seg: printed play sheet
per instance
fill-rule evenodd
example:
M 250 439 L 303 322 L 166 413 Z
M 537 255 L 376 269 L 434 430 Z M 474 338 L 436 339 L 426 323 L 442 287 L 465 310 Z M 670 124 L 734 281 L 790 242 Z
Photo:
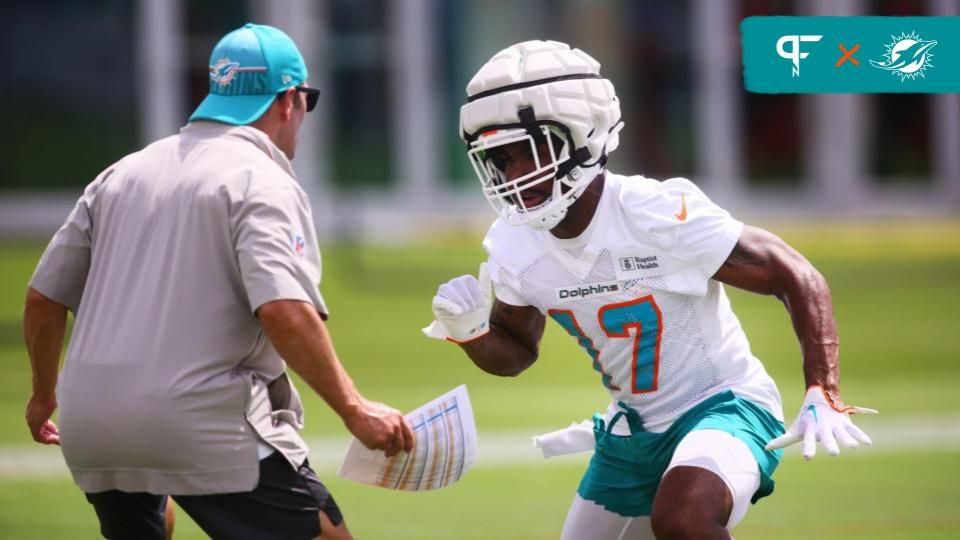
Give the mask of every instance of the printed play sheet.
M 460 479 L 475 461 L 477 453 L 477 433 L 466 385 L 462 385 L 406 415 L 412 426 L 416 442 L 411 454 L 402 452 L 388 459 L 383 451 L 369 451 L 356 437 L 352 440 L 339 472 L 340 476 L 362 483 L 393 489 L 409 491 L 420 491 L 442 488 Z

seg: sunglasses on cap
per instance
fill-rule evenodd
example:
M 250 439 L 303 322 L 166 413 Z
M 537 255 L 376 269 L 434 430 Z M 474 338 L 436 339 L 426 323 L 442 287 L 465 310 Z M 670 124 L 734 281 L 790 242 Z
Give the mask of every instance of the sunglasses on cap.
M 321 92 L 319 89 L 302 86 L 297 86 L 293 88 L 298 91 L 306 94 L 306 100 L 307 104 L 306 109 L 307 112 L 311 112 L 316 106 Z

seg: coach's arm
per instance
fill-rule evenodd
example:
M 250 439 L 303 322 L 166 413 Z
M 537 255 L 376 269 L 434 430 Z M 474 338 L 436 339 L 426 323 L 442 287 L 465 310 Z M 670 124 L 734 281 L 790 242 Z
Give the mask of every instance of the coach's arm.
M 57 427 L 50 419 L 57 407 L 56 388 L 60 358 L 66 329 L 67 307 L 53 301 L 30 286 L 26 297 L 23 318 L 23 335 L 32 369 L 32 393 L 27 405 L 25 418 L 34 440 L 44 444 L 59 444 L 59 433 Z
M 400 451 L 410 452 L 414 443 L 414 438 L 410 425 L 399 411 L 381 403 L 369 401 L 361 395 L 338 359 L 327 327 L 312 304 L 296 300 L 276 300 L 260 306 L 256 312 L 266 335 L 288 365 L 310 385 L 342 419 L 347 428 L 369 449 L 384 450 L 389 458 Z

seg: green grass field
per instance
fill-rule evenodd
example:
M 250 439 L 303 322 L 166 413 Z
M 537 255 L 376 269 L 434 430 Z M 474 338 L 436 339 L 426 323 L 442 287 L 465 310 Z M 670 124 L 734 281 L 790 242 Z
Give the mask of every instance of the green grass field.
M 474 272 L 483 255 L 477 234 L 424 241 L 408 247 L 325 246 L 323 294 L 331 310 L 330 327 L 343 362 L 365 395 L 407 410 L 463 382 L 468 385 L 481 435 L 492 432 L 536 433 L 582 419 L 605 406 L 605 395 L 586 355 L 555 325 L 549 326 L 540 361 L 518 379 L 501 379 L 480 373 L 453 345 L 424 338 L 418 330 L 431 319 L 429 303 L 437 284 L 457 274 Z M 869 225 L 768 225 L 812 260 L 831 283 L 842 338 L 842 391 L 847 402 L 881 409 L 882 416 L 857 420 L 870 433 L 872 425 L 910 425 L 911 418 L 956 426 L 960 417 L 960 331 L 960 222 Z M 933 443 L 864 449 L 833 459 L 822 455 L 807 464 L 792 451 L 776 473 L 777 492 L 754 507 L 735 533 L 738 539 L 960 539 L 960 447 L 957 436 L 941 444 Z M 477 466 L 460 483 L 439 492 L 410 494 L 357 485 L 337 477 L 332 470 L 318 471 L 341 504 L 354 535 L 361 539 L 556 539 L 584 465 L 568 460 Z M 21 342 L 19 320 L 26 283 L 43 247 L 38 244 L 1 244 L 0 253 L 0 379 L 6 382 L 0 393 L 0 453 L 34 449 L 21 416 L 30 388 L 30 370 Z M 10 473 L 0 477 L 0 538 L 98 538 L 94 513 L 67 476 L 38 477 Z M 731 290 L 730 295 L 755 352 L 778 382 L 790 421 L 803 395 L 799 350 L 785 310 L 776 300 Z M 307 438 L 346 435 L 341 423 L 301 384 L 307 411 Z M 204 537 L 182 512 L 177 528 L 177 538 Z

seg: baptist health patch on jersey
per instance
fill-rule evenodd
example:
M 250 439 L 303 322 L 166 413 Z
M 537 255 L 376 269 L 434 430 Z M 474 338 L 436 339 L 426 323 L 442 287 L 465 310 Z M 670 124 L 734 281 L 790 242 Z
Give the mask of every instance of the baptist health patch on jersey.
M 625 250 L 613 253 L 614 269 L 618 280 L 624 280 L 655 276 L 661 275 L 667 272 L 667 257 L 660 253 L 648 250 Z
M 555 288 L 556 299 L 561 302 L 568 302 L 588 298 L 607 296 L 619 293 L 622 289 L 622 285 L 617 281 L 612 281 L 608 282 L 603 282 L 573 285 L 572 286 Z

